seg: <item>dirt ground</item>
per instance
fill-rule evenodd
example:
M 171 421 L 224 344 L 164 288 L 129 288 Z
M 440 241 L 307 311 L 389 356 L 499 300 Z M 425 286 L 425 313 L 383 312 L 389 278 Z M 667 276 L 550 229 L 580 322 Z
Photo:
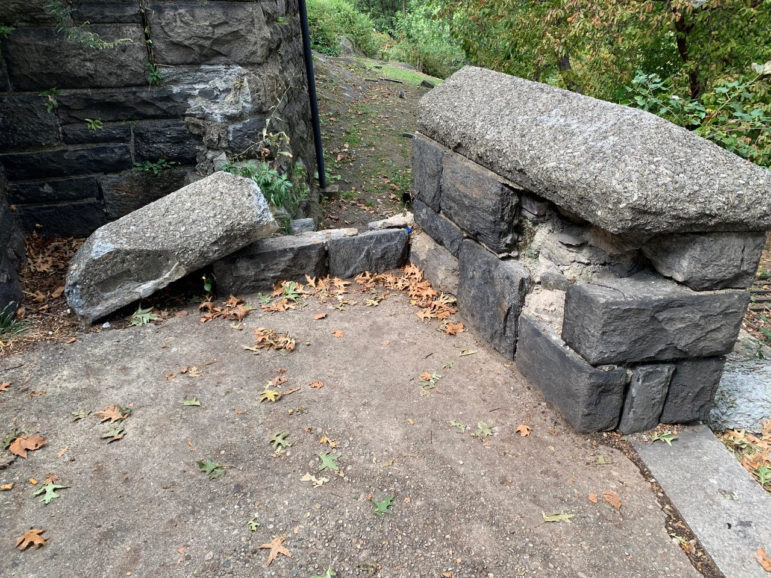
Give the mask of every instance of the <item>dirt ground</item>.
M 252 312 L 240 325 L 221 319 L 201 324 L 196 309 L 154 325 L 79 335 L 74 343 L 47 344 L 1 361 L 3 379 L 12 383 L 0 396 L 0 420 L 4 433 L 41 434 L 48 443 L 0 472 L 0 483 L 15 485 L 0 495 L 2 550 L 0 574 L 10 576 L 96 575 L 149 576 L 323 576 L 329 568 L 340 576 L 685 576 L 698 574 L 664 529 L 664 515 L 648 482 L 622 453 L 575 433 L 522 379 L 511 364 L 465 331 L 453 337 L 437 330 L 439 321 L 421 322 L 404 294 L 394 294 L 370 308 L 354 283 L 345 304 L 308 297 L 285 313 Z M 296 350 L 250 352 L 257 326 L 289 333 L 296 341 Z M 95 414 L 115 404 L 132 410 L 122 423 L 126 437 L 110 443 L 102 437 L 110 425 Z M 14 542 L 31 528 L 43 529 L 48 542 L 41 549 L 14 550 Z M 34 494 L 51 474 L 62 487 L 47 506 Z M 292 558 L 279 554 L 268 568 L 269 549 L 259 549 L 279 535 Z M 208 459 L 221 465 L 225 474 L 211 481 L 196 463 Z M 275 452 L 270 438 L 285 432 L 290 446 Z M 333 454 L 339 471 L 321 470 L 323 453 Z M 284 394 L 276 402 L 259 401 L 266 388 Z M 316 487 L 306 476 L 329 480 Z M 428 373 L 434 378 L 433 387 L 419 376 Z M 376 500 L 386 512 L 376 516 Z

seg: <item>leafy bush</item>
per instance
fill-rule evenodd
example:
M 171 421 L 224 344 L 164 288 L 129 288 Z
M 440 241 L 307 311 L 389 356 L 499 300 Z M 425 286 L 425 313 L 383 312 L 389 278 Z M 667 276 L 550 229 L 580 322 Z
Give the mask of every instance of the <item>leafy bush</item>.
M 222 170 L 256 181 L 267 201 L 277 209 L 283 209 L 290 215 L 294 215 L 309 192 L 307 186 L 295 186 L 285 174 L 281 174 L 266 162 L 258 162 L 250 161 L 244 164 L 238 165 L 231 163 L 226 164 Z
M 358 49 L 368 56 L 373 57 L 378 55 L 385 42 L 384 36 L 376 32 L 371 18 L 355 9 L 347 0 L 309 0 L 308 5 L 308 18 L 313 49 L 326 54 L 336 56 L 340 54 L 338 37 L 343 36 L 348 37 Z

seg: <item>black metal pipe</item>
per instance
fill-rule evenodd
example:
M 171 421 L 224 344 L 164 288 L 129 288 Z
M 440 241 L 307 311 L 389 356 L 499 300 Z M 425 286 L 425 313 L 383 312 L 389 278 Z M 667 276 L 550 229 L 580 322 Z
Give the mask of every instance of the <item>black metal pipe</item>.
M 305 0 L 299 0 L 300 20 L 302 37 L 304 52 L 304 56 L 312 118 L 319 184 L 322 189 L 326 189 L 326 176 L 322 142 L 315 83 L 315 78 L 312 57 L 311 46 L 308 22 L 307 9 Z

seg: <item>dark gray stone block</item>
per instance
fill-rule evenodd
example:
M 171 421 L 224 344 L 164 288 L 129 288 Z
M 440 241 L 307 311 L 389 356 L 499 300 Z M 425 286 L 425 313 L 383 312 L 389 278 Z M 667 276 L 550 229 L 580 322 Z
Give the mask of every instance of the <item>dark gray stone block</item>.
M 687 423 L 695 421 L 706 421 L 712 408 L 716 391 L 721 378 L 725 360 L 724 356 L 712 358 L 684 360 L 676 364 L 676 368 L 672 377 L 660 421 L 664 423 Z
M 74 21 L 78 23 L 87 22 L 91 24 L 115 24 L 119 23 L 138 24 L 142 25 L 142 20 L 140 10 L 140 3 L 135 0 L 76 0 L 72 5 L 72 16 Z
M 453 256 L 458 257 L 464 238 L 463 232 L 453 223 L 448 219 L 441 215 L 436 213 L 422 202 L 417 199 L 413 201 L 413 210 L 415 223 L 436 241 L 448 249 Z
M 228 125 L 228 147 L 233 153 L 240 154 L 251 148 L 250 152 L 252 157 L 259 157 L 259 151 L 256 145 L 262 141 L 262 130 L 266 127 L 267 117 L 263 116 L 257 116 L 238 123 Z
M 419 134 L 415 134 L 413 138 L 412 149 L 413 196 L 438 214 L 440 210 L 442 163 L 444 152 L 443 147 Z
M 115 219 L 123 216 L 166 195 L 183 187 L 187 174 L 186 169 L 179 167 L 163 170 L 157 175 L 137 169 L 99 177 L 99 183 L 101 187 L 107 214 L 110 219 Z
M 667 235 L 654 238 L 643 247 L 643 252 L 660 274 L 674 279 L 696 290 L 711 290 L 727 288 L 747 288 L 753 283 L 758 264 L 766 239 L 765 231 L 755 233 L 724 233 Z
M 100 129 L 91 129 L 86 122 L 62 126 L 63 141 L 67 144 L 119 143 L 129 143 L 131 139 L 131 129 L 128 123 L 110 124 L 106 124 Z
M 541 222 L 547 218 L 549 210 L 549 202 L 527 193 L 520 194 L 521 212 L 522 216 L 534 222 Z
M 89 199 L 97 199 L 99 195 L 99 184 L 95 177 L 77 177 L 67 179 L 30 183 L 11 183 L 8 187 L 8 199 L 10 203 L 19 204 L 38 203 L 42 204 Z
M 365 271 L 376 273 L 400 267 L 406 262 L 408 251 L 408 243 L 409 235 L 405 229 L 390 229 L 388 230 L 366 232 L 354 237 L 337 238 L 329 240 L 329 271 L 332 276 L 344 278 L 349 278 Z
M 3 0 L 0 4 L 0 20 L 3 24 L 17 26 L 21 25 L 52 26 L 56 25 L 56 19 L 45 10 L 45 6 L 49 3 L 50 0 Z
M 53 28 L 20 28 L 14 31 L 3 44 L 10 78 L 15 90 L 40 91 L 56 87 L 62 89 L 83 87 L 104 88 L 130 86 L 141 86 L 147 84 L 145 65 L 147 58 L 144 33 L 141 25 L 96 25 L 88 28 L 107 41 L 126 38 L 131 41 L 106 50 L 93 49 L 65 39 Z
M 135 157 L 137 162 L 150 161 L 154 162 L 160 159 L 192 165 L 195 161 L 198 148 L 201 144 L 201 139 L 190 132 L 183 120 L 166 120 L 164 121 L 147 121 L 139 123 L 134 127 Z
M 44 98 L 39 96 L 23 95 L 21 96 L 8 96 L 0 97 L 0 151 L 9 151 L 13 149 L 53 146 L 60 143 L 59 128 L 56 114 L 47 112 Z
M 218 290 L 225 293 L 238 294 L 260 291 L 270 291 L 280 280 L 305 282 L 305 275 L 316 277 L 324 276 L 327 271 L 325 239 L 320 236 L 283 236 L 265 239 L 249 246 L 214 263 L 213 270 Z
M 68 236 L 85 237 L 108 221 L 102 203 L 94 198 L 62 204 L 28 205 L 16 205 L 18 219 L 26 233 L 36 232 L 43 237 L 61 237 Z
M 7 178 L 11 180 L 28 180 L 103 172 L 116 172 L 131 168 L 132 164 L 129 145 L 105 145 L 85 148 L 71 148 L 58 150 L 21 153 L 10 153 L 0 155 L 0 163 L 4 166 Z
M 627 391 L 621 418 L 618 428 L 620 432 L 627 434 L 649 430 L 658 425 L 667 394 L 670 381 L 676 366 L 672 364 L 653 364 L 637 366 L 633 370 L 630 385 Z
M 749 293 L 738 291 L 727 291 L 707 293 L 693 292 L 673 282 L 647 276 L 639 276 L 623 279 L 609 279 L 600 284 L 573 284 L 567 290 L 562 338 L 591 364 L 645 362 L 720 355 L 730 351 L 737 337 L 743 315 L 749 300 Z
M 424 233 L 413 235 L 410 247 L 410 261 L 422 270 L 424 278 L 430 281 L 434 287 L 443 292 L 454 295 L 458 295 L 459 271 L 458 259 L 452 255 L 449 251 L 434 241 L 429 235 Z
M 560 411 L 565 418 L 578 432 L 585 433 L 610 430 L 614 429 L 618 423 L 622 408 L 624 390 L 627 378 L 626 369 L 615 367 L 595 368 L 586 363 L 579 355 L 569 348 L 549 326 L 522 314 L 519 321 L 519 339 L 515 361 L 519 372 L 542 391 L 546 399 Z
M 85 124 L 85 118 L 98 119 L 105 123 L 110 122 L 129 121 L 147 119 L 165 119 L 183 116 L 190 105 L 187 101 L 193 97 L 185 86 L 175 86 L 173 90 L 170 86 L 131 88 L 119 91 L 108 90 L 96 92 L 74 92 L 57 96 L 58 105 L 57 113 L 63 124 Z
M 530 282 L 530 276 L 527 270 L 518 263 L 511 261 L 502 261 L 473 241 L 465 240 L 461 248 L 459 264 L 459 283 L 457 297 L 460 312 L 472 327 L 476 330 L 497 350 L 508 358 L 513 358 L 517 342 L 517 322 Z
M 24 245 L 22 236 L 13 214 L 6 201 L 4 188 L 5 184 L 0 174 L 0 312 L 13 315 L 21 304 L 23 297 L 23 289 L 18 276 L 18 272 L 24 260 Z
M 514 229 L 518 219 L 519 202 L 517 193 L 511 188 L 501 182 L 498 177 L 489 171 L 457 155 L 448 153 L 444 156 L 441 183 L 441 210 L 444 215 L 480 242 L 496 253 L 505 253 L 512 249 L 517 239 Z

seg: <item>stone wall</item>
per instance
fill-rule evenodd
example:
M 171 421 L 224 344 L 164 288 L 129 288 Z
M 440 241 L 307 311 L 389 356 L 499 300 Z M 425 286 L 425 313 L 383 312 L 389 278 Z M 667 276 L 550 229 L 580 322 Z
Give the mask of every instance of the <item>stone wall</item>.
M 14 314 L 21 303 L 23 292 L 22 286 L 19 280 L 18 274 L 25 257 L 25 250 L 23 237 L 20 229 L 17 225 L 15 217 L 6 200 L 6 183 L 2 171 L 0 171 L 0 315 L 7 317 Z
M 35 230 L 45 235 L 87 235 L 101 225 L 177 189 L 198 176 L 210 173 L 229 156 L 259 157 L 258 142 L 269 118 L 269 132 L 286 131 L 296 159 L 302 159 L 312 175 L 311 136 L 297 0 L 259 0 L 251 1 L 73 0 L 65 24 L 73 26 L 88 22 L 86 29 L 106 40 L 127 39 L 116 47 L 99 50 L 65 38 L 56 28 L 62 23 L 43 9 L 48 0 L 4 0 L 0 5 L 0 23 L 15 28 L 3 42 L 0 58 L 0 160 L 9 181 L 8 197 L 26 231 Z M 176 164 L 158 174 L 135 169 L 135 163 L 163 161 Z M 147 77 L 152 65 L 161 73 L 161 81 L 151 86 Z
M 771 174 L 653 115 L 482 69 L 466 67 L 422 99 L 413 153 L 415 223 L 429 236 L 413 243 L 413 259 L 433 262 L 425 274 L 445 285 L 457 270 L 459 309 L 471 326 L 505 356 L 515 359 L 519 371 L 542 391 L 576 429 L 585 432 L 618 429 L 626 433 L 649 429 L 660 423 L 685 423 L 707 418 L 727 353 L 733 348 L 749 298 L 746 288 L 752 281 L 771 220 Z

